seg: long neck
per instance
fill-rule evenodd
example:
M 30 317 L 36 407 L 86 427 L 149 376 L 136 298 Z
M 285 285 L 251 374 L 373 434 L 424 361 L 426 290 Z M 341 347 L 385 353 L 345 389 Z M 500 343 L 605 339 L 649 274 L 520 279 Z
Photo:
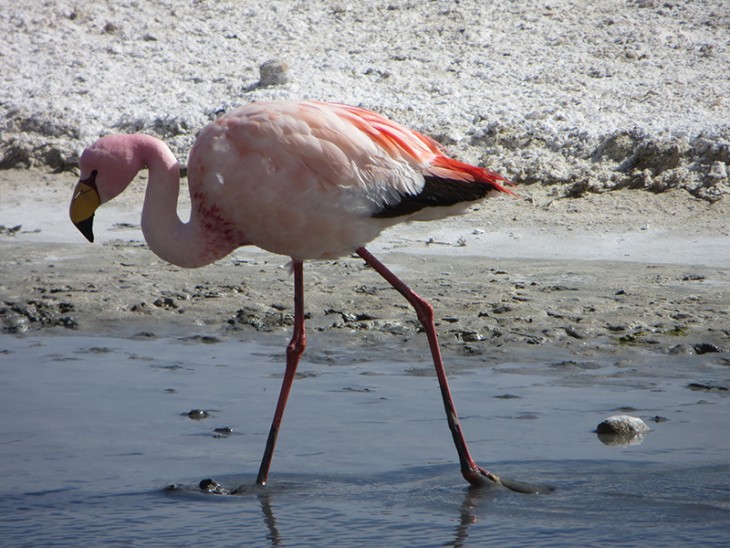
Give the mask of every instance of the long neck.
M 211 249 L 209 236 L 194 214 L 187 224 L 178 217 L 177 206 L 180 188 L 179 165 L 173 154 L 165 144 L 156 140 L 151 140 L 145 144 L 147 151 L 143 160 L 149 171 L 149 181 L 147 186 L 142 214 L 141 226 L 146 241 L 152 251 L 162 259 L 178 266 L 191 268 L 200 267 L 211 263 L 229 253 L 232 249 Z

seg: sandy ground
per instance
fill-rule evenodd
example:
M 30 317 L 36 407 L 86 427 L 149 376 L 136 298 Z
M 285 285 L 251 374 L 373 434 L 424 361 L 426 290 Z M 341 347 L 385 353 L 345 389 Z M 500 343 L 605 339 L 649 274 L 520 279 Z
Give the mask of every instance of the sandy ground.
M 658 197 L 642 191 L 623 191 L 555 201 L 545 196 L 495 199 L 475 208 L 469 215 L 435 223 L 415 223 L 386 231 L 372 248 L 386 263 L 435 305 L 443 345 L 455 352 L 498 359 L 517 349 L 553 345 L 573 349 L 578 353 L 616 351 L 629 345 L 676 353 L 727 352 L 730 342 L 730 255 L 727 244 L 730 231 L 730 200 L 709 203 L 677 190 Z M 167 266 L 146 248 L 138 224 L 142 184 L 115 207 L 99 211 L 98 243 L 88 244 L 66 219 L 66 203 L 74 178 L 26 170 L 0 172 L 0 190 L 9 198 L 0 210 L 8 228 L 0 237 L 0 315 L 4 331 L 23 332 L 52 326 L 126 336 L 137 334 L 261 337 L 270 332 L 284 340 L 291 330 L 292 286 L 286 258 L 245 247 L 220 262 L 196 271 Z M 307 263 L 305 273 L 309 330 L 315 333 L 312 349 L 370 344 L 388 351 L 408 347 L 425 354 L 426 346 L 411 309 L 388 285 L 356 258 Z M 24 190 L 37 182 L 31 201 Z M 29 219 L 31 210 L 41 214 Z
M 0 113 L 0 299 L 3 330 L 14 332 L 50 327 L 133 334 L 175 328 L 216 335 L 289 333 L 292 284 L 282 258 L 243 249 L 215 265 L 191 272 L 166 266 L 145 249 L 137 226 L 143 183 L 97 214 L 100 245 L 86 245 L 65 217 L 79 151 L 103 133 L 142 131 L 166 139 L 183 163 L 197 129 L 231 106 L 259 99 L 305 97 L 346 102 L 372 108 L 437 138 L 460 158 L 501 171 L 518 184 L 520 198 L 490 201 L 460 219 L 401 227 L 384 234 L 371 248 L 436 306 L 443 343 L 459 352 L 489 356 L 514 348 L 554 344 L 587 351 L 638 344 L 664 352 L 702 353 L 730 348 L 730 112 L 729 2 L 582 1 L 534 2 L 269 2 L 161 2 L 140 9 L 109 2 L 25 2 L 0 9 Z M 338 335 L 338 342 L 408 345 L 418 330 L 413 316 L 387 286 L 355 258 L 307 265 L 309 328 Z M 288 67 L 284 83 L 272 85 L 259 73 L 259 65 L 273 59 Z

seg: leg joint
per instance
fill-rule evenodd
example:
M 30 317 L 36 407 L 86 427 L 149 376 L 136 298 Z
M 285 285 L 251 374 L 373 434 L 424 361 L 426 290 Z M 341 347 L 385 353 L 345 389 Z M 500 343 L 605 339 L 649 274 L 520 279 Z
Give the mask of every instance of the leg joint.
M 293 354 L 299 357 L 305 351 L 307 344 L 307 339 L 305 333 L 296 334 L 291 340 L 287 347 L 287 355 Z

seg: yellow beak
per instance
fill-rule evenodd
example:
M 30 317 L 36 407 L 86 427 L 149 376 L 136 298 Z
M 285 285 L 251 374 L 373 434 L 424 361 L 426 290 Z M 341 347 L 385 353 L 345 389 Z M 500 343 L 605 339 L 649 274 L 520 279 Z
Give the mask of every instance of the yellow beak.
M 83 181 L 79 181 L 74 191 L 69 212 L 71 220 L 80 231 L 90 242 L 94 242 L 93 227 L 93 222 L 94 214 L 100 203 L 100 198 L 92 177 L 90 180 Z

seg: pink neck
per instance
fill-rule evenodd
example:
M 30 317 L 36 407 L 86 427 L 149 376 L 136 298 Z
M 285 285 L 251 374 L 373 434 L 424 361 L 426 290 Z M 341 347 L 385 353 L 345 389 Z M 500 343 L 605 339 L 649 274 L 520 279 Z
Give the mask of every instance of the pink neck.
M 177 208 L 180 187 L 179 164 L 170 150 L 163 142 L 153 138 L 139 135 L 135 145 L 149 171 L 149 180 L 146 191 L 141 224 L 144 236 L 151 250 L 162 259 L 177 266 L 192 268 L 204 266 L 222 258 L 235 249 L 235 245 L 217 245 L 214 239 L 207 232 L 197 215 L 192 215 L 190 220 L 185 223 L 178 217 Z

